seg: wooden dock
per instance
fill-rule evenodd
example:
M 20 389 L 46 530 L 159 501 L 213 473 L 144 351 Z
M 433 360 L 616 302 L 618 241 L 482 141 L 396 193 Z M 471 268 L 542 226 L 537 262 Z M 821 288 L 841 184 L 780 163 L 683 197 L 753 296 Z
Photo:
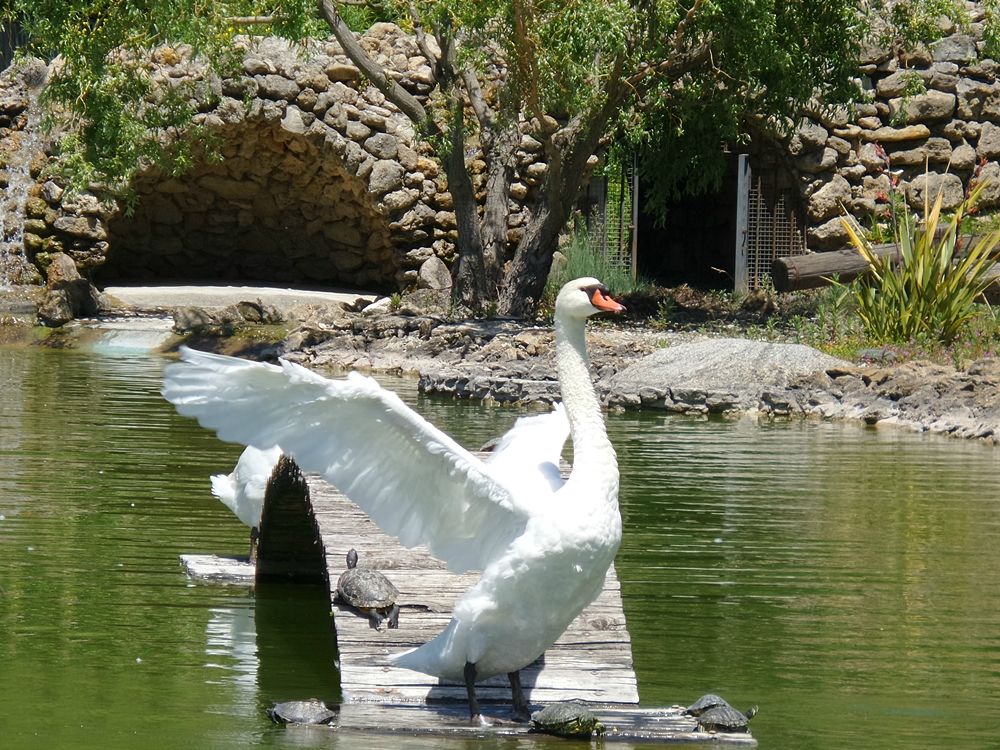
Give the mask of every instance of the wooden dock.
M 357 549 L 361 564 L 383 570 L 400 592 L 400 628 L 376 631 L 350 608 L 334 606 L 340 661 L 342 700 L 346 703 L 422 703 L 430 701 L 467 701 L 464 683 L 441 683 L 435 678 L 389 665 L 385 656 L 422 645 L 448 624 L 455 600 L 478 580 L 478 574 L 454 575 L 422 548 L 408 550 L 380 531 L 364 513 L 330 485 L 309 477 L 309 488 L 330 574 L 331 598 L 335 594 L 338 575 L 345 569 L 345 555 L 350 548 Z M 570 627 L 541 660 L 522 671 L 521 678 L 527 699 L 534 704 L 576 699 L 589 702 L 613 704 L 637 704 L 639 698 L 618 580 L 613 567 L 608 573 L 602 594 Z M 483 703 L 507 703 L 510 699 L 509 683 L 504 675 L 478 684 L 477 693 Z
M 256 578 L 323 580 L 329 591 L 339 651 L 342 702 L 336 727 L 339 731 L 377 732 L 470 737 L 528 735 L 530 726 L 510 721 L 510 691 L 506 677 L 497 677 L 476 685 L 485 715 L 498 721 L 492 726 L 473 726 L 468 720 L 465 686 L 390 665 L 387 656 L 425 643 L 449 622 L 454 601 L 477 580 L 477 574 L 454 575 L 423 549 L 405 549 L 383 532 L 359 509 L 331 485 L 316 477 L 303 477 L 293 462 L 283 458 L 269 484 L 261 523 Z M 673 742 L 710 742 L 752 747 L 757 743 L 749 733 L 719 734 L 696 731 L 696 720 L 683 714 L 681 707 L 639 708 L 639 697 L 618 579 L 613 566 L 608 572 L 603 591 L 539 660 L 521 671 L 522 687 L 533 710 L 552 702 L 574 700 L 585 702 L 608 728 L 606 740 Z M 401 608 L 398 629 L 373 630 L 367 618 L 334 603 L 338 576 L 346 567 L 345 554 L 353 547 L 359 554 L 360 564 L 384 571 L 398 589 Z M 205 560 L 206 571 L 215 563 Z

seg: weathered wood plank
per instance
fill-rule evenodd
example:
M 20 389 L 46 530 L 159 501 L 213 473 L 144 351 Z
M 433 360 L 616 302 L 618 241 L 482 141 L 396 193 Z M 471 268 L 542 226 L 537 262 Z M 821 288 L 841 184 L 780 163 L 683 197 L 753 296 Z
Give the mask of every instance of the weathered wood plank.
M 246 585 L 253 583 L 255 577 L 256 569 L 254 564 L 245 559 L 228 558 L 205 554 L 181 554 L 180 559 L 182 565 L 190 576 L 219 583 L 229 583 Z

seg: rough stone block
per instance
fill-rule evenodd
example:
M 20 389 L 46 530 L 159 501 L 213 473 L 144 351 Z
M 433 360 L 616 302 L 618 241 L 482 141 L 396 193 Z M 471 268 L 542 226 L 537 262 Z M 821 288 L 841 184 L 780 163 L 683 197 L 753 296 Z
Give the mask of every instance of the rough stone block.
M 955 94 L 933 90 L 926 93 L 908 98 L 895 98 L 889 101 L 890 111 L 890 116 L 903 115 L 907 123 L 916 123 L 937 121 L 950 119 L 956 111 L 957 100 Z

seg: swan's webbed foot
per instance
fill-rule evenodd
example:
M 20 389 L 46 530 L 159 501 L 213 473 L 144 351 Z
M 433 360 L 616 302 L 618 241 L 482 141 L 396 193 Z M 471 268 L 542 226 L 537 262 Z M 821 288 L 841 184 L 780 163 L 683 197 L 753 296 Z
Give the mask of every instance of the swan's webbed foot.
M 530 712 L 529 707 L 522 691 L 518 670 L 508 673 L 508 678 L 511 686 L 512 702 L 512 717 L 515 721 L 526 722 L 530 721 Z
M 477 713 L 477 714 L 470 716 L 470 723 L 472 726 L 487 727 L 497 726 L 500 722 L 497 720 L 491 719 L 481 714 Z

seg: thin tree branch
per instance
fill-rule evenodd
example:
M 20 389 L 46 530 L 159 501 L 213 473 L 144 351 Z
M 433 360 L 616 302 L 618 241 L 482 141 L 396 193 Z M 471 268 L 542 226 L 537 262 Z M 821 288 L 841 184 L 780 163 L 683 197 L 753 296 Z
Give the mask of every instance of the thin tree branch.
M 709 39 L 683 52 L 674 55 L 654 65 L 645 67 L 623 80 L 627 85 L 641 91 L 646 85 L 653 83 L 656 78 L 665 78 L 674 81 L 712 59 L 712 51 Z
M 276 23 L 277 16 L 269 15 L 271 16 L 244 16 L 230 17 L 226 18 L 226 22 L 232 25 L 239 26 L 266 25 Z
M 479 122 L 481 129 L 485 130 L 493 125 L 494 120 L 492 111 L 487 102 L 478 78 L 474 72 L 468 68 L 464 68 L 461 73 L 461 77 L 467 92 L 471 106 Z
M 427 60 L 432 72 L 432 76 L 436 78 L 434 71 L 439 61 L 439 55 L 432 49 L 428 40 L 428 36 L 419 22 L 419 17 L 414 5 L 411 1 L 408 5 L 409 11 L 415 34 L 418 47 L 423 55 Z
M 321 0 L 321 12 L 346 54 L 377 89 L 426 134 L 439 135 L 440 129 L 429 116 L 423 105 L 392 78 L 385 69 L 369 56 L 358 42 L 354 34 L 340 16 L 333 0 Z
M 521 84 L 527 87 L 524 93 L 525 108 L 534 117 L 541 118 L 543 114 L 538 93 L 538 82 L 536 41 L 529 31 L 529 24 L 537 19 L 531 0 L 514 0 L 513 4 L 514 24 L 513 35 L 515 46 L 515 64 Z
M 686 39 L 687 29 L 692 23 L 705 0 L 695 0 L 673 31 L 668 45 L 672 51 L 665 59 L 653 65 L 646 65 L 625 79 L 626 84 L 638 90 L 652 78 L 667 75 L 671 80 L 675 80 L 704 62 L 711 56 L 711 34 L 694 46 Z

